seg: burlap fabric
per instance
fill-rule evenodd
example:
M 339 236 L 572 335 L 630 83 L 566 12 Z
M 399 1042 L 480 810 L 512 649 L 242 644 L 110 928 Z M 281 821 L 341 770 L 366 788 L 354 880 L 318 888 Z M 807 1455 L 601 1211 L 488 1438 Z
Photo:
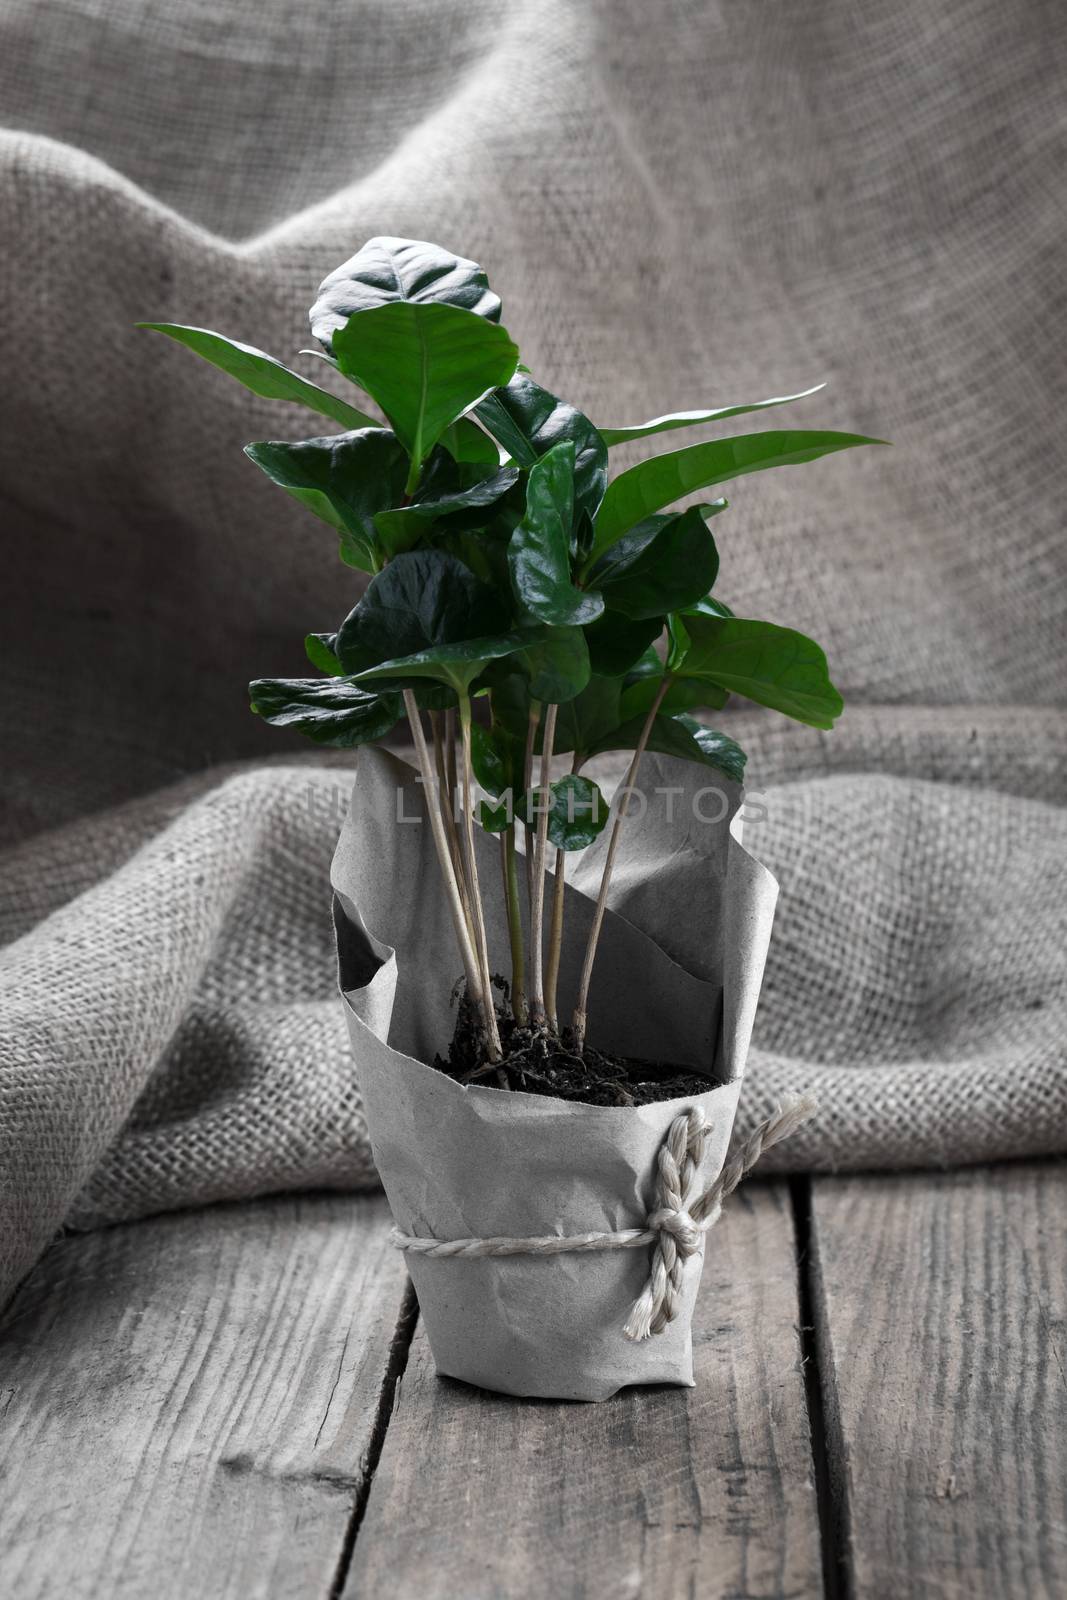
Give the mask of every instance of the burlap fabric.
M 120 0 L 12 0 L 0 17 L 0 260 L 3 264 L 0 477 L 5 541 L 0 718 L 0 838 L 26 842 L 5 864 L 6 961 L 0 1094 L 0 1233 L 10 1280 L 58 1226 L 290 1184 L 369 1182 L 356 1087 L 334 1005 L 324 878 L 339 815 L 307 795 L 337 796 L 341 775 L 324 761 L 193 781 L 198 768 L 287 748 L 246 713 L 242 685 L 251 674 L 301 671 L 300 635 L 333 622 L 344 603 L 331 536 L 252 469 L 239 445 L 316 426 L 299 411 L 259 401 L 131 324 L 140 317 L 203 323 L 290 357 L 307 341 L 303 314 L 322 275 L 376 231 L 438 238 L 482 260 L 505 299 L 504 319 L 539 376 L 609 425 L 679 406 L 752 399 L 827 378 L 831 389 L 789 416 L 891 437 L 897 447 L 743 481 L 718 528 L 728 597 L 750 614 L 794 622 L 823 640 L 852 710 L 832 737 L 754 724 L 752 781 L 771 795 L 751 841 L 782 879 L 783 896 L 742 1119 L 753 1122 L 780 1088 L 816 1086 L 827 1114 L 782 1155 L 819 1165 L 967 1159 L 1057 1147 L 1064 1127 L 1062 859 L 1064 540 L 1062 213 L 1055 200 L 1065 147 L 1057 57 L 1067 13 L 1019 0 L 811 7 L 625 0 L 394 0 L 330 8 L 257 0 L 186 0 L 163 11 Z M 74 820 L 176 780 L 181 786 L 88 823 Z

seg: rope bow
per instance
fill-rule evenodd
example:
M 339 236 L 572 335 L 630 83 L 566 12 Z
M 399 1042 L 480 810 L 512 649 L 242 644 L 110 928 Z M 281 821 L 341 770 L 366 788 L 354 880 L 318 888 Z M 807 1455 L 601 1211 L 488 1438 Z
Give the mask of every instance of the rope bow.
M 807 1096 L 785 1106 L 757 1127 L 704 1193 L 696 1194 L 701 1158 L 711 1129 L 700 1106 L 675 1118 L 658 1153 L 656 1203 L 647 1215 L 644 1228 L 563 1236 L 472 1238 L 445 1240 L 409 1235 L 394 1227 L 390 1235 L 392 1245 L 404 1251 L 439 1258 L 475 1258 L 523 1254 L 544 1255 L 654 1246 L 648 1282 L 633 1307 L 623 1331 L 634 1342 L 661 1333 L 680 1310 L 686 1262 L 702 1249 L 705 1235 L 720 1217 L 723 1202 L 768 1149 L 793 1134 L 815 1111 L 815 1101 Z

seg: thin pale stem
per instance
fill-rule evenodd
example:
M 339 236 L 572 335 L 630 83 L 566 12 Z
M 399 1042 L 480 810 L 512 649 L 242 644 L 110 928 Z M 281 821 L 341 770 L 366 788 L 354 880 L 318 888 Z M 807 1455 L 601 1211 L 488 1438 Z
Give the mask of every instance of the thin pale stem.
M 447 837 L 463 899 L 469 927 L 474 939 L 474 928 L 464 875 L 462 852 L 456 820 L 454 798 L 454 791 L 449 783 L 445 741 L 442 735 L 442 714 L 437 711 L 430 711 L 430 719 L 433 737 L 435 766 L 442 800 L 442 809 Z M 454 741 L 452 753 L 454 758 Z
M 458 787 L 456 753 L 457 744 L 456 713 L 454 708 L 450 708 L 445 711 L 444 722 L 444 738 L 446 769 L 446 791 L 448 802 L 448 813 L 451 817 L 454 825 L 456 821 L 456 792 Z
M 519 888 L 515 826 L 513 821 L 502 835 L 502 853 L 505 901 L 507 909 L 512 967 L 511 1006 L 516 1023 L 523 1027 L 529 1019 L 525 988 L 525 954 Z
M 543 731 L 539 789 L 539 800 L 534 855 L 531 907 L 531 960 L 530 1015 L 534 1026 L 543 1026 L 546 1020 L 543 969 L 543 923 L 548 824 L 551 801 L 551 769 L 557 706 L 553 702 L 545 711 Z
M 557 988 L 563 940 L 565 900 L 565 850 L 557 848 L 555 859 L 553 896 L 548 953 L 545 972 L 545 1007 L 551 1030 L 558 1032 Z M 571 771 L 573 776 L 578 773 L 582 764 L 582 757 L 576 753 L 573 760 Z
M 522 795 L 528 795 L 532 785 L 534 754 L 537 732 L 541 719 L 542 709 L 539 701 L 531 701 L 529 711 L 523 763 L 522 782 Z M 533 855 L 534 830 L 528 821 L 524 823 L 526 878 L 528 902 L 532 914 L 533 898 Z
M 451 855 L 441 809 L 441 799 L 437 777 L 426 741 L 413 691 L 405 690 L 403 696 L 422 778 L 431 830 L 448 899 L 464 969 L 468 993 L 476 1007 L 484 1012 L 485 1008 L 480 968 L 467 920 L 460 887 Z
M 472 796 L 471 708 L 469 696 L 460 696 L 459 714 L 462 742 L 461 780 L 466 870 L 482 984 L 489 1059 L 495 1063 L 503 1057 L 493 1001 L 487 942 L 474 839 Z
M 622 825 L 628 812 L 630 799 L 639 764 L 646 748 L 656 716 L 671 681 L 670 675 L 665 675 L 647 715 L 627 773 L 609 840 L 600 887 L 582 969 L 572 1026 L 578 1052 L 584 1048 L 589 990 L 597 946 L 604 917 L 614 862 Z

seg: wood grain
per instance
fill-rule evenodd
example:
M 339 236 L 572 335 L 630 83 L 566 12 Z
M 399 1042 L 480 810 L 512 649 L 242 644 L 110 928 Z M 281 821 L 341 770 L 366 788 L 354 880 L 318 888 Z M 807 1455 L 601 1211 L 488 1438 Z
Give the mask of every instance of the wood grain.
M 0 1593 L 25 1600 L 98 1596 L 105 1600 L 206 1600 L 274 1596 L 326 1600 L 365 1469 L 405 1281 L 403 1264 L 386 1242 L 387 1214 L 381 1199 L 314 1197 L 279 1199 L 159 1218 L 57 1243 L 17 1296 L 0 1329 Z
M 791 1213 L 786 1188 L 755 1185 L 737 1196 L 711 1237 L 695 1325 L 696 1389 L 627 1390 L 606 1403 L 591 1405 L 509 1400 L 436 1377 L 424 1333 L 417 1329 L 344 1589 L 346 1599 L 392 1596 L 422 1600 L 580 1600 L 708 1596 L 717 1600 L 821 1595 L 819 1543 L 798 1339 L 796 1269 Z
M 1067 1165 L 1044 1163 L 973 1169 L 937 1176 L 817 1180 L 812 1193 L 813 1268 L 820 1366 L 827 1405 L 829 1449 L 838 1456 L 846 1538 L 846 1586 L 857 1598 L 916 1595 L 1062 1600 L 1067 1591 Z

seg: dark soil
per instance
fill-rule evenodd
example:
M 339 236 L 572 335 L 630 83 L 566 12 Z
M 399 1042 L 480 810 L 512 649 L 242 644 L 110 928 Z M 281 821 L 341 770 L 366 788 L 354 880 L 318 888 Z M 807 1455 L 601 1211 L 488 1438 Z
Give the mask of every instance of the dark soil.
M 703 1093 L 714 1085 L 709 1079 L 691 1069 L 671 1064 L 617 1056 L 599 1051 L 587 1043 L 581 1055 L 574 1048 L 574 1039 L 567 1029 L 560 1038 L 517 1025 L 509 1015 L 497 1016 L 505 1055 L 501 1063 L 486 1063 L 483 1039 L 465 999 L 460 1001 L 456 1028 L 447 1058 L 436 1056 L 433 1066 L 457 1081 L 597 1105 L 616 1106 L 641 1105 Z

